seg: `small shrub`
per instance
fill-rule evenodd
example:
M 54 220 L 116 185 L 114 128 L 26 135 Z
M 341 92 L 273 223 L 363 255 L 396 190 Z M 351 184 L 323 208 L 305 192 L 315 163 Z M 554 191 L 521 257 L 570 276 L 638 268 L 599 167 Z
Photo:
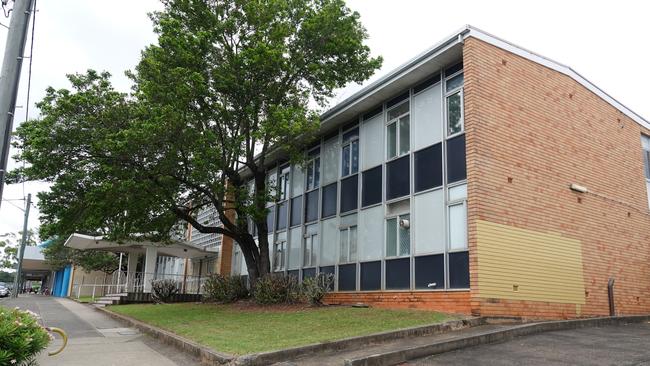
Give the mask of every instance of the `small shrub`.
M 226 276 L 219 274 L 215 274 L 208 278 L 203 285 L 205 300 L 227 303 L 234 302 L 241 299 L 247 298 L 249 293 L 244 279 L 239 276 Z
M 151 286 L 152 284 L 152 296 L 153 300 L 157 303 L 166 303 L 171 301 L 174 295 L 176 295 L 179 291 L 178 285 L 175 280 L 169 279 L 161 279 L 159 280 L 153 280 Z
M 49 334 L 38 322 L 38 316 L 30 311 L 22 311 L 17 308 L 11 309 L 0 307 L 0 365 L 9 365 L 16 366 L 31 365 L 35 364 L 35 356 L 47 347 L 52 338 Z
M 319 273 L 317 276 L 303 279 L 301 286 L 301 292 L 303 297 L 313 305 L 322 305 L 322 300 L 327 292 L 329 292 L 332 287 L 334 279 L 332 274 Z
M 284 276 L 283 274 L 275 273 L 273 274 L 269 274 L 257 280 L 253 289 L 253 297 L 256 303 L 264 305 L 288 303 L 289 304 L 297 302 L 301 300 L 301 294 L 300 287 L 297 280 L 294 276 Z

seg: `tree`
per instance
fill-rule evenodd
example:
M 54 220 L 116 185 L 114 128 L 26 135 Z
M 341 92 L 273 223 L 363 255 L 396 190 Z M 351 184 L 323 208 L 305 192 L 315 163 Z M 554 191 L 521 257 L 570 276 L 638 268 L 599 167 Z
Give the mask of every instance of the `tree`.
M 0 253 L 0 268 L 15 268 L 18 258 L 18 251 L 22 238 L 22 231 L 15 233 L 10 233 L 0 234 L 0 249 L 3 249 Z M 26 240 L 26 246 L 33 246 L 37 245 L 37 237 L 32 229 L 28 229 Z
M 365 81 L 381 64 L 381 57 L 373 58 L 364 42 L 367 36 L 357 13 L 350 10 L 342 0 L 275 0 L 259 1 L 237 0 L 162 0 L 165 9 L 151 15 L 159 43 L 146 48 L 136 69 L 129 74 L 135 85 L 131 96 L 115 91 L 110 84 L 110 75 L 91 71 L 83 75 L 69 75 L 74 90 L 49 88 L 40 106 L 42 117 L 19 126 L 17 146 L 21 151 L 17 158 L 29 165 L 12 173 L 12 179 L 45 180 L 53 183 L 50 192 L 39 194 L 43 235 L 68 234 L 75 231 L 104 235 L 115 240 L 168 240 L 179 220 L 188 222 L 201 233 L 218 233 L 232 237 L 241 247 L 252 281 L 270 271 L 266 203 L 274 199 L 266 177 L 271 154 L 278 154 L 298 163 L 302 158 L 301 152 L 319 126 L 318 114 L 336 89 L 349 83 Z M 220 228 L 196 221 L 197 211 L 209 206 L 215 207 L 222 224 Z M 257 229 L 259 242 L 255 242 L 249 228 L 249 219 Z

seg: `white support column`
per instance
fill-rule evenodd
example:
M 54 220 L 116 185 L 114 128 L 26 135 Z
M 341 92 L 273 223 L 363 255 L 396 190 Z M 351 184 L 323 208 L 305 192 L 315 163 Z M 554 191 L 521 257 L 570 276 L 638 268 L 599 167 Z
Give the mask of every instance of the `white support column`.
M 154 273 L 156 268 L 157 254 L 157 248 L 153 246 L 147 246 L 146 249 L 145 259 L 144 278 L 144 288 L 143 292 L 147 293 L 151 292 L 151 282 L 154 278 Z
M 134 290 L 133 288 L 135 281 L 135 276 L 136 270 L 139 254 L 133 252 L 128 254 L 127 265 L 126 288 L 125 292 L 129 292 Z

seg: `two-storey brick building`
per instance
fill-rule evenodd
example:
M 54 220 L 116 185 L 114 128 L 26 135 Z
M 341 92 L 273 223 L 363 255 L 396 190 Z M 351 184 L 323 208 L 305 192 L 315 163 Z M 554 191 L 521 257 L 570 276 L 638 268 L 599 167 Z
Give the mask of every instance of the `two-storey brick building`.
M 270 236 L 273 269 L 303 278 L 319 272 L 334 273 L 336 290 L 326 298 L 331 303 L 363 302 L 377 306 L 423 308 L 484 315 L 519 315 L 533 317 L 573 317 L 609 314 L 608 282 L 614 278 L 614 303 L 619 314 L 650 313 L 650 218 L 648 191 L 650 172 L 650 123 L 621 104 L 572 69 L 468 26 L 322 114 L 321 141 L 307 152 L 311 161 L 302 167 L 278 163 L 269 169 L 269 180 L 278 185 L 280 201 L 270 206 L 269 225 L 273 230 Z M 234 247 L 232 273 L 246 274 L 241 253 Z

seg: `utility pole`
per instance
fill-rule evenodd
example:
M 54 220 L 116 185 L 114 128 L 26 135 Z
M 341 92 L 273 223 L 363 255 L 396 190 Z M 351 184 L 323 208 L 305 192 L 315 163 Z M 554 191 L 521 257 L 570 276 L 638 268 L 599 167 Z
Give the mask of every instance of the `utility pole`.
M 15 0 L 9 27 L 6 43 L 2 67 L 0 74 L 0 205 L 1 202 L 9 155 L 11 136 L 13 128 L 13 122 L 25 46 L 29 26 L 30 18 L 32 15 L 34 0 Z M 4 6 L 9 0 L 1 0 Z
M 20 246 L 18 259 L 14 281 L 14 288 L 12 293 L 12 297 L 16 298 L 18 295 L 19 287 L 21 283 L 21 277 L 22 265 L 25 249 L 27 243 L 28 227 L 28 221 L 31 203 L 31 193 L 29 193 L 27 197 L 25 212 L 24 216 L 24 220 L 21 244 Z

